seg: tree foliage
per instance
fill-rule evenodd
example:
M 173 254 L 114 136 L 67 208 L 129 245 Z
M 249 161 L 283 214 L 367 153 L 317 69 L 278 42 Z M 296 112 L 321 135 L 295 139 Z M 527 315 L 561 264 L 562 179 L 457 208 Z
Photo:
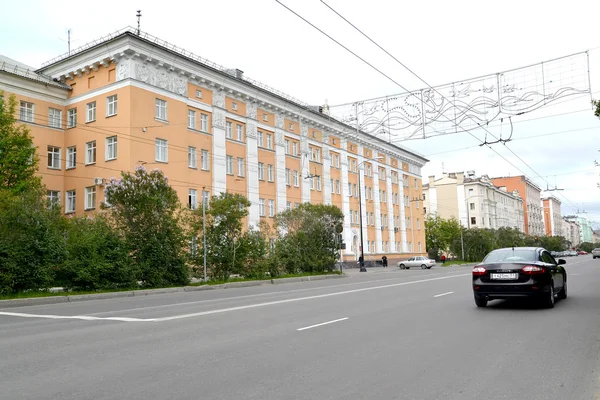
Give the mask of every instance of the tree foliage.
M 115 226 L 123 235 L 128 244 L 135 268 L 139 271 L 139 279 L 144 286 L 151 287 L 186 284 L 189 280 L 189 273 L 186 263 L 186 251 L 187 245 L 182 216 L 182 208 L 175 190 L 168 184 L 168 180 L 160 170 L 147 171 L 143 166 L 138 166 L 133 173 L 123 172 L 119 180 L 112 178 L 105 191 L 106 200 L 110 204 L 109 213 Z
M 454 218 L 446 220 L 437 215 L 433 216 L 429 215 L 425 221 L 426 245 L 430 257 L 437 259 L 444 252 L 448 252 L 453 242 L 454 238 L 458 237 L 462 228 L 459 222 Z
M 39 189 L 41 186 L 41 179 L 37 174 L 39 157 L 36 153 L 36 149 L 33 144 L 33 139 L 26 125 L 17 123 L 16 116 L 18 109 L 18 105 L 14 95 L 9 96 L 7 100 L 0 90 L 0 187 L 13 193 L 20 193 L 30 189 Z
M 600 118 L 600 101 L 594 100 L 592 100 L 592 103 L 595 108 L 594 114 L 595 116 Z

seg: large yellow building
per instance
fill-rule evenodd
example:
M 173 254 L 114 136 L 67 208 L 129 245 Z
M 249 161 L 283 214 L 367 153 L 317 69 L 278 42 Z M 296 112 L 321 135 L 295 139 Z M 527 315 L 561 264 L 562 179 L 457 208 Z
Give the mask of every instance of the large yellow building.
M 346 216 L 343 236 L 346 244 L 345 259 L 356 259 L 360 246 L 358 189 L 362 194 L 363 228 L 366 259 L 385 255 L 391 260 L 425 252 L 423 209 L 419 202 L 422 195 L 421 168 L 427 161 L 424 157 L 361 132 L 336 120 L 318 107 L 312 107 L 244 76 L 241 70 L 229 70 L 146 34 L 126 29 L 45 63 L 36 71 L 11 59 L 0 57 L 0 90 L 15 95 L 20 105 L 18 119 L 30 127 L 40 154 L 40 171 L 50 199 L 60 200 L 65 213 L 88 213 L 98 209 L 104 198 L 103 187 L 109 179 L 140 164 L 163 170 L 183 201 L 193 208 L 201 204 L 202 197 L 227 191 L 244 194 L 251 202 L 247 224 L 256 227 L 261 220 L 271 221 L 274 214 L 306 202 L 333 204 L 341 208 Z M 362 188 L 358 187 L 358 172 L 363 180 Z

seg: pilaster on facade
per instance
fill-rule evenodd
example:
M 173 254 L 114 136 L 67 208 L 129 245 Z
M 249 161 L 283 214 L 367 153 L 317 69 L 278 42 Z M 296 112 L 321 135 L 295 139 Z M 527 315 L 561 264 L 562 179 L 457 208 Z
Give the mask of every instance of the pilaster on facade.
M 287 188 L 286 183 L 286 170 L 285 137 L 284 133 L 280 129 L 276 129 L 275 134 L 276 160 L 276 205 L 277 213 L 285 211 L 286 209 Z
M 226 192 L 226 169 L 222 167 L 226 156 L 226 148 L 225 117 L 226 113 L 225 106 L 225 93 L 221 90 L 213 92 L 213 106 L 214 110 L 212 114 L 213 136 L 212 145 L 212 166 L 213 188 L 213 195 L 218 195 Z
M 300 133 L 301 131 L 300 140 L 301 159 L 302 195 L 302 201 L 303 203 L 311 201 L 310 185 L 308 181 L 310 174 L 310 150 L 308 136 L 308 126 L 300 120 Z M 283 128 L 283 116 L 281 116 L 282 126 Z
M 258 158 L 257 124 L 256 119 L 251 116 L 250 108 L 248 108 L 248 118 L 246 126 L 246 148 L 247 170 L 248 199 L 251 204 L 249 210 L 249 216 L 248 221 L 250 227 L 258 227 L 260 222 L 259 207 L 259 197 Z M 254 117 L 256 117 L 256 110 L 254 107 Z
M 360 202 L 361 202 L 359 211 L 362 210 L 359 216 L 362 222 L 362 232 L 365 244 L 370 239 L 368 235 L 368 220 L 366 210 L 366 198 L 365 175 L 365 167 L 364 163 L 365 159 L 363 155 L 364 151 L 363 146 L 358 145 L 357 164 L 361 166 L 357 171 L 359 175 L 359 180 L 361 184 L 359 185 L 360 195 Z
M 323 176 L 324 204 L 328 205 L 332 205 L 332 192 L 333 188 L 332 186 L 330 170 L 331 166 L 331 159 L 329 141 L 329 136 L 328 132 L 324 131 L 322 133 L 323 142 L 322 149 Z
M 393 198 L 391 171 L 392 171 L 390 167 L 386 165 L 386 187 L 388 210 L 388 229 L 389 243 L 391 243 L 390 249 L 394 252 L 399 251 L 396 247 L 395 232 L 395 223 L 394 225 L 395 218 Z
M 383 237 L 381 228 L 382 226 L 381 213 L 381 209 L 380 205 L 382 200 L 380 195 L 379 180 L 379 172 L 378 163 L 374 161 L 372 170 L 373 180 L 374 208 L 375 218 L 375 222 L 376 250 L 379 254 L 383 252 L 382 243 Z
M 345 255 L 356 255 L 352 249 L 353 238 L 354 234 L 352 228 L 350 216 L 351 214 L 349 198 L 351 194 L 348 187 L 348 162 L 346 154 L 347 144 L 347 139 L 340 139 L 340 153 L 341 175 L 342 210 L 344 215 L 344 241 L 346 244 L 346 248 L 344 252 Z
M 406 253 L 408 252 L 408 234 L 406 222 L 406 211 L 405 207 L 407 206 L 405 201 L 404 188 L 405 190 L 403 179 L 401 184 L 400 180 L 401 176 L 399 176 L 399 191 L 398 196 L 399 194 L 400 212 L 400 221 L 401 243 L 401 252 Z

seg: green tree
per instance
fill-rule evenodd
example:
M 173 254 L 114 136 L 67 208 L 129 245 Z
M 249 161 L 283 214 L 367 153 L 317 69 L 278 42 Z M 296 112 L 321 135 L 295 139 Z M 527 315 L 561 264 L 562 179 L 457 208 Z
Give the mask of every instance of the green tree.
M 441 253 L 449 251 L 451 246 L 455 241 L 460 239 L 460 233 L 462 228 L 458 220 L 454 218 L 446 219 L 441 218 L 437 214 L 433 216 L 429 215 L 425 221 L 426 244 L 428 251 L 430 257 L 437 259 L 441 256 Z M 461 254 L 461 252 L 455 253 L 451 251 L 455 254 Z
M 278 263 L 287 273 L 310 272 L 320 272 L 333 269 L 338 253 L 339 244 L 337 238 L 336 227 L 343 224 L 343 213 L 338 207 L 330 205 L 303 203 L 299 207 L 279 213 L 276 218 L 276 225 L 279 236 L 277 240 L 274 255 Z
M 111 226 L 103 214 L 98 214 L 94 218 L 82 217 L 71 218 L 67 223 L 66 259 L 57 271 L 56 284 L 68 289 L 83 290 L 134 288 L 137 284 L 137 274 L 134 268 L 127 244 L 118 231 Z
M 55 271 L 65 258 L 65 220 L 58 205 L 48 208 L 40 190 L 30 190 L 15 194 L 8 190 L 0 190 L 0 293 L 13 293 L 28 290 L 35 290 L 46 289 L 52 286 Z
M 120 179 L 111 179 L 105 190 L 106 201 L 110 204 L 109 215 L 116 228 L 120 230 L 127 243 L 135 267 L 140 273 L 139 279 L 146 287 L 152 287 L 187 284 L 189 280 L 189 271 L 186 264 L 187 256 L 186 250 L 188 245 L 183 222 L 182 207 L 176 193 L 161 170 L 148 171 L 142 166 L 138 166 L 133 173 L 123 172 Z
M 2 91 L 0 91 L 0 187 L 13 193 L 19 193 L 31 189 L 37 189 L 41 187 L 41 179 L 37 174 L 39 157 L 36 153 L 36 149 L 33 144 L 33 139 L 26 125 L 17 123 L 16 116 L 18 105 L 14 95 L 5 98 Z
M 585 251 L 589 253 L 595 248 L 600 247 L 596 244 L 589 242 L 584 242 L 579 245 L 579 250 Z
M 592 105 L 596 107 L 594 113 L 594 115 L 600 118 L 600 101 L 594 100 L 592 100 Z
M 515 228 L 506 227 L 502 227 L 495 230 L 496 244 L 497 248 L 516 247 L 524 246 L 525 241 L 525 234 Z

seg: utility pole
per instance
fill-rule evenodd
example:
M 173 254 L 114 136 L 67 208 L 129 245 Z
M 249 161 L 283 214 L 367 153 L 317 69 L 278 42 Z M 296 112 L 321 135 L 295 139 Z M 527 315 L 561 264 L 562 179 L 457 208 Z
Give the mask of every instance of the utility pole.
M 206 216 L 205 212 L 206 206 L 206 202 L 204 194 L 205 192 L 205 187 L 202 188 L 203 192 L 202 194 L 203 222 L 203 258 L 204 278 L 204 282 L 207 282 L 207 258 L 206 237 Z
M 141 15 L 141 10 L 137 10 L 137 15 L 136 13 L 137 21 L 137 34 L 139 37 L 140 33 L 140 21 L 142 14 Z

